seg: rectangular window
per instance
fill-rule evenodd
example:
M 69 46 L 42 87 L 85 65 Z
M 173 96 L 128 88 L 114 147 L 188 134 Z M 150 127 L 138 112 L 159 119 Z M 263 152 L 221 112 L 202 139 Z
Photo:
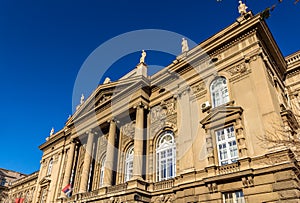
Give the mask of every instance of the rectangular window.
M 224 165 L 236 162 L 238 158 L 238 149 L 235 135 L 233 126 L 232 126 L 216 131 L 216 136 L 218 153 L 219 157 L 219 163 L 220 165 Z
M 223 203 L 245 203 L 245 201 L 244 196 L 242 191 L 234 191 L 236 192 L 223 193 Z
M 42 188 L 41 192 L 40 203 L 46 203 L 46 202 L 47 188 Z

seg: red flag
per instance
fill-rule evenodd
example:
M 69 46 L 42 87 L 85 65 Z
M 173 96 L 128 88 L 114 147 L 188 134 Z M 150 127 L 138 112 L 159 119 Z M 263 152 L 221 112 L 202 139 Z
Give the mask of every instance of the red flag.
M 17 198 L 15 199 L 15 203 L 19 203 L 19 200 L 21 199 Z
M 20 198 L 19 201 L 19 203 L 24 203 L 22 202 L 26 199 L 24 198 Z

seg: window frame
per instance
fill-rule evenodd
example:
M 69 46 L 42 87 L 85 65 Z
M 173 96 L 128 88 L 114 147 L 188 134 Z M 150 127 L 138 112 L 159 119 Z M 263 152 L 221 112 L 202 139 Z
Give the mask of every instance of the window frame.
M 106 155 L 103 155 L 102 159 L 101 160 L 100 170 L 99 179 L 99 187 L 102 187 L 104 183 L 105 168 Z
M 125 166 L 124 177 L 124 182 L 130 181 L 133 176 L 133 167 L 134 151 L 134 147 L 132 144 L 127 150 L 125 156 L 125 164 L 124 162 Z
M 229 94 L 229 90 L 227 80 L 225 77 L 221 76 L 222 77 L 218 77 L 213 80 L 210 85 L 210 92 L 212 108 L 214 108 L 225 104 L 229 102 L 230 100 Z M 217 86 L 215 85 L 219 85 L 215 83 L 221 83 L 221 86 Z M 219 81 L 222 80 L 221 82 Z
M 53 159 L 52 157 L 49 161 L 47 171 L 46 176 L 50 176 L 52 172 L 53 166 Z
M 217 147 L 218 161 L 219 165 L 222 166 L 229 164 L 231 164 L 237 162 L 239 157 L 239 152 L 237 140 L 235 133 L 235 130 L 234 125 L 227 125 L 229 126 L 225 126 L 222 128 L 215 130 L 215 138 L 216 142 L 215 142 Z M 221 154 L 220 145 L 224 146 L 223 147 L 222 149 L 225 149 L 224 152 L 222 156 Z M 223 155 L 226 154 L 228 156 L 225 158 L 221 158 L 225 156 Z M 218 139 L 223 137 L 225 139 L 219 140 L 221 139 Z M 236 143 L 233 145 L 229 145 L 233 143 Z M 232 151 L 235 154 L 233 155 L 232 156 Z M 230 132 L 229 130 L 230 128 Z M 225 144 L 225 148 L 224 147 Z
M 39 203 L 46 203 L 47 199 L 47 187 L 43 187 L 41 190 L 40 200 Z
M 162 181 L 170 179 L 175 177 L 176 175 L 176 147 L 175 136 L 174 132 L 170 130 L 167 130 L 159 134 L 156 144 L 155 154 L 156 158 L 156 181 Z M 164 139 L 169 136 L 172 138 L 166 142 L 162 139 Z M 166 167 L 162 167 L 162 162 L 164 162 L 165 166 Z
M 222 202 L 225 203 L 246 203 L 245 198 L 245 197 L 242 190 L 239 190 L 230 192 L 222 193 Z M 232 195 L 231 199 L 227 199 L 226 201 L 226 195 Z M 240 196 L 236 195 L 238 194 L 242 196 Z

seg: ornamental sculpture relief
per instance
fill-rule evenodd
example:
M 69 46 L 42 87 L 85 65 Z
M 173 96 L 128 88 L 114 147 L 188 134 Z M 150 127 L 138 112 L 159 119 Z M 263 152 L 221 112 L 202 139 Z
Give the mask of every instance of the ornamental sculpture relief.
M 197 83 L 191 87 L 192 91 L 192 94 L 196 96 L 196 97 L 200 97 L 205 95 L 207 92 L 205 82 L 200 82 L 198 83 Z
M 164 127 L 171 125 L 170 127 L 172 127 L 176 126 L 177 122 L 176 110 L 176 100 L 173 98 L 166 101 L 161 102 L 161 104 L 152 108 L 150 113 L 151 117 L 151 133 L 152 137 L 154 135 L 160 130 Z
M 238 65 L 237 65 L 229 69 L 227 72 L 230 73 L 231 76 L 233 76 L 237 74 L 246 72 L 247 70 L 245 63 L 243 63 Z
M 170 203 L 174 202 L 175 198 L 175 195 L 173 194 L 169 194 L 167 195 L 160 195 L 160 196 L 155 198 L 154 201 L 154 203 Z
M 121 133 L 126 136 L 132 139 L 133 139 L 135 131 L 135 121 L 131 121 L 131 122 L 126 124 L 121 127 Z
M 151 123 L 153 123 L 160 120 L 164 119 L 165 117 L 176 113 L 176 103 L 174 99 L 172 99 L 165 101 L 161 102 L 161 104 L 152 108 L 151 111 Z

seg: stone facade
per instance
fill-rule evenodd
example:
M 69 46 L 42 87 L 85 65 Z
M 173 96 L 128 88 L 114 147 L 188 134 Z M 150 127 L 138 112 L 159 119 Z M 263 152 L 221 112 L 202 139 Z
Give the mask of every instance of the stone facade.
M 25 177 L 26 177 L 26 175 L 21 173 L 5 169 L 1 168 L 0 169 L 0 202 L 7 198 L 8 196 L 8 190 L 9 184 L 10 186 L 12 182 L 22 178 Z
M 124 203 L 137 202 L 169 203 L 228 202 L 266 203 L 281 202 L 299 202 L 299 176 L 300 168 L 294 152 L 283 145 L 275 145 L 264 140 L 267 134 L 277 134 L 274 125 L 287 127 L 292 136 L 297 136 L 299 111 L 294 111 L 293 103 L 299 106 L 299 73 L 300 63 L 299 52 L 284 59 L 263 18 L 258 15 L 254 16 L 248 12 L 231 25 L 217 33 L 194 48 L 179 55 L 173 63 L 152 76 L 147 76 L 147 65 L 142 61 L 134 70 L 115 82 L 110 82 L 100 85 L 69 119 L 62 130 L 52 135 L 39 147 L 43 152 L 39 173 L 32 176 L 32 181 L 36 182 L 32 199 L 33 203 L 76 202 Z M 14 201 L 14 194 L 22 190 L 17 182 L 12 184 L 10 191 L 10 202 Z M 62 191 L 69 184 L 73 191 L 67 195 Z

